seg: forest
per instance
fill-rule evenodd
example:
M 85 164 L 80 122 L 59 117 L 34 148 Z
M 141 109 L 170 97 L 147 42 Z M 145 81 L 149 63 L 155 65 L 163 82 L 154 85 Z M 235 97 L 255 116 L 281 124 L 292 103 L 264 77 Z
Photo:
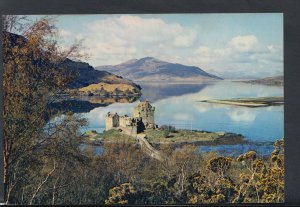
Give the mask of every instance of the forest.
M 274 142 L 274 150 L 269 157 L 261 157 L 254 151 L 250 151 L 237 157 L 226 157 L 213 153 L 196 153 L 197 146 L 187 145 L 178 150 L 169 145 L 161 145 L 160 149 L 168 156 L 168 160 L 161 162 L 148 157 L 137 145 L 123 141 L 103 145 L 104 153 L 100 155 L 95 155 L 92 149 L 88 147 L 82 150 L 80 146 L 84 137 L 79 129 L 87 125 L 87 120 L 79 115 L 71 113 L 64 113 L 63 119 L 58 122 L 47 124 L 51 118 L 61 115 L 62 113 L 49 107 L 57 98 L 57 94 L 62 93 L 74 77 L 64 71 L 60 64 L 66 59 L 80 59 L 86 56 L 80 52 L 82 42 L 74 42 L 68 49 L 59 45 L 57 37 L 57 30 L 54 19 L 47 17 L 32 21 L 25 16 L 17 16 L 5 15 L 3 19 L 3 57 L 4 71 L 3 75 L 4 99 L 4 149 L 3 153 L 4 161 L 4 171 L 5 203 L 10 204 L 55 204 L 59 205 L 76 204 L 184 204 L 221 203 L 276 203 L 284 201 L 284 139 Z

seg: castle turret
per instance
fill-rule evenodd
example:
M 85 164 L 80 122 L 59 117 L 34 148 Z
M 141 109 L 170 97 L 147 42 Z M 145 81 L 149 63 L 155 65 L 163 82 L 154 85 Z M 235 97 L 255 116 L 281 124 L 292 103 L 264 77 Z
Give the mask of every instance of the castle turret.
M 116 127 L 119 127 L 119 115 L 117 113 L 113 114 L 109 112 L 108 113 L 106 116 L 105 122 L 106 130 L 109 130 Z
M 143 122 L 146 128 L 155 128 L 154 115 L 155 107 L 152 107 L 148 101 L 146 101 L 138 104 L 134 109 L 133 117 L 136 118 L 142 118 L 142 122 Z

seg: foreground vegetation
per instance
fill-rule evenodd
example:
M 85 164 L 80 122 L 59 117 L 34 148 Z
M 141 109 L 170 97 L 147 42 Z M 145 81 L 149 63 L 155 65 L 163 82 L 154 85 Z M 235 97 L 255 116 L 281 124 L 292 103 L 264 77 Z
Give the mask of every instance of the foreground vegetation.
M 212 153 L 202 154 L 195 153 L 196 147 L 192 145 L 186 145 L 180 150 L 176 150 L 170 145 L 161 145 L 160 149 L 170 158 L 164 163 L 150 158 L 136 145 L 124 141 L 103 144 L 104 152 L 100 157 L 95 155 L 92 148 L 81 149 L 81 144 L 84 138 L 80 132 L 81 127 L 86 126 L 87 122 L 79 116 L 67 112 L 59 120 L 52 122 L 47 121 L 61 114 L 58 110 L 53 110 L 49 107 L 65 89 L 65 85 L 72 80 L 59 65 L 68 57 L 78 57 L 78 45 L 74 45 L 66 50 L 62 50 L 57 43 L 55 26 L 52 20 L 47 18 L 24 24 L 21 23 L 27 19 L 19 16 L 3 16 L 4 27 L 3 40 L 3 52 L 4 72 L 3 76 L 4 96 L 4 180 L 5 202 L 12 204 L 58 204 L 62 205 L 75 204 L 161 204 L 255 202 L 283 202 L 284 178 L 283 141 L 277 141 L 274 145 L 274 151 L 268 159 L 260 158 L 253 150 L 237 158 L 223 157 Z M 10 33 L 16 31 L 23 36 Z
M 126 142 L 108 143 L 104 145 L 104 153 L 100 156 L 96 156 L 93 149 L 88 147 L 81 153 L 82 159 L 75 160 L 69 155 L 54 166 L 49 163 L 41 172 L 35 171 L 37 166 L 33 166 L 28 184 L 23 184 L 22 188 L 15 188 L 12 194 L 15 203 L 24 204 L 30 203 L 35 187 L 41 187 L 31 204 L 59 204 L 63 205 L 70 204 L 192 204 L 215 203 L 275 203 L 284 201 L 284 180 L 283 141 L 277 141 L 272 155 L 268 158 L 261 158 L 253 151 L 248 152 L 236 158 L 219 156 L 214 153 L 195 153 L 197 147 L 193 145 L 186 145 L 180 150 L 176 150 L 169 145 L 162 145 L 161 149 L 168 157 L 167 162 L 160 162 L 151 158 L 135 145 Z
M 167 147 L 164 150 L 169 153 L 169 161 L 165 163 L 154 163 L 153 160 L 148 160 L 147 165 L 133 172 L 135 178 L 127 177 L 126 181 L 110 188 L 105 204 L 183 204 L 224 203 L 276 203 L 284 201 L 284 180 L 283 157 L 283 141 L 277 141 L 274 145 L 274 150 L 269 159 L 263 159 L 257 156 L 256 152 L 250 151 L 236 158 L 218 156 L 212 153 L 198 155 L 194 153 L 195 146 L 185 146 L 181 151 L 175 151 Z M 143 162 L 146 160 L 134 159 L 135 161 L 139 160 Z

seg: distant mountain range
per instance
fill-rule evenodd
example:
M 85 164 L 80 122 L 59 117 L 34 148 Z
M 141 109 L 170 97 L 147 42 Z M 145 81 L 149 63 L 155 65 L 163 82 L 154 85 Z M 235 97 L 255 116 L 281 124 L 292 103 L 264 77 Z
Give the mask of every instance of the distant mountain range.
M 274 76 L 272 77 L 268 77 L 261 79 L 252 80 L 244 81 L 242 81 L 246 83 L 257 84 L 270 85 L 283 86 L 284 84 L 284 77 L 282 76 Z
M 192 66 L 186 66 L 181 64 L 162 61 L 152 57 L 145 57 L 145 58 L 129 60 L 129 61 L 117 65 L 111 66 L 99 66 L 95 68 L 98 70 L 107 71 L 114 74 L 119 75 L 125 78 L 135 81 L 195 81 L 218 80 L 223 80 L 219 77 L 206 72 L 198 67 Z

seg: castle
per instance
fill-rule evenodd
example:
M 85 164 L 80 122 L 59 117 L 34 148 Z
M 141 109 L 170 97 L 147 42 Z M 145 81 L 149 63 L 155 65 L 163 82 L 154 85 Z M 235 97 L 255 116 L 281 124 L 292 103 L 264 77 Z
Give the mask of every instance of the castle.
M 142 102 L 137 105 L 134 109 L 133 117 L 130 117 L 126 115 L 122 116 L 121 116 L 116 113 L 112 113 L 108 112 L 106 116 L 105 122 L 106 126 L 106 130 L 115 129 L 117 129 L 122 132 L 130 135 L 133 134 L 137 134 L 142 132 L 146 129 L 153 129 L 157 128 L 157 126 L 154 121 L 154 115 L 155 107 L 152 107 L 148 101 L 144 102 Z

